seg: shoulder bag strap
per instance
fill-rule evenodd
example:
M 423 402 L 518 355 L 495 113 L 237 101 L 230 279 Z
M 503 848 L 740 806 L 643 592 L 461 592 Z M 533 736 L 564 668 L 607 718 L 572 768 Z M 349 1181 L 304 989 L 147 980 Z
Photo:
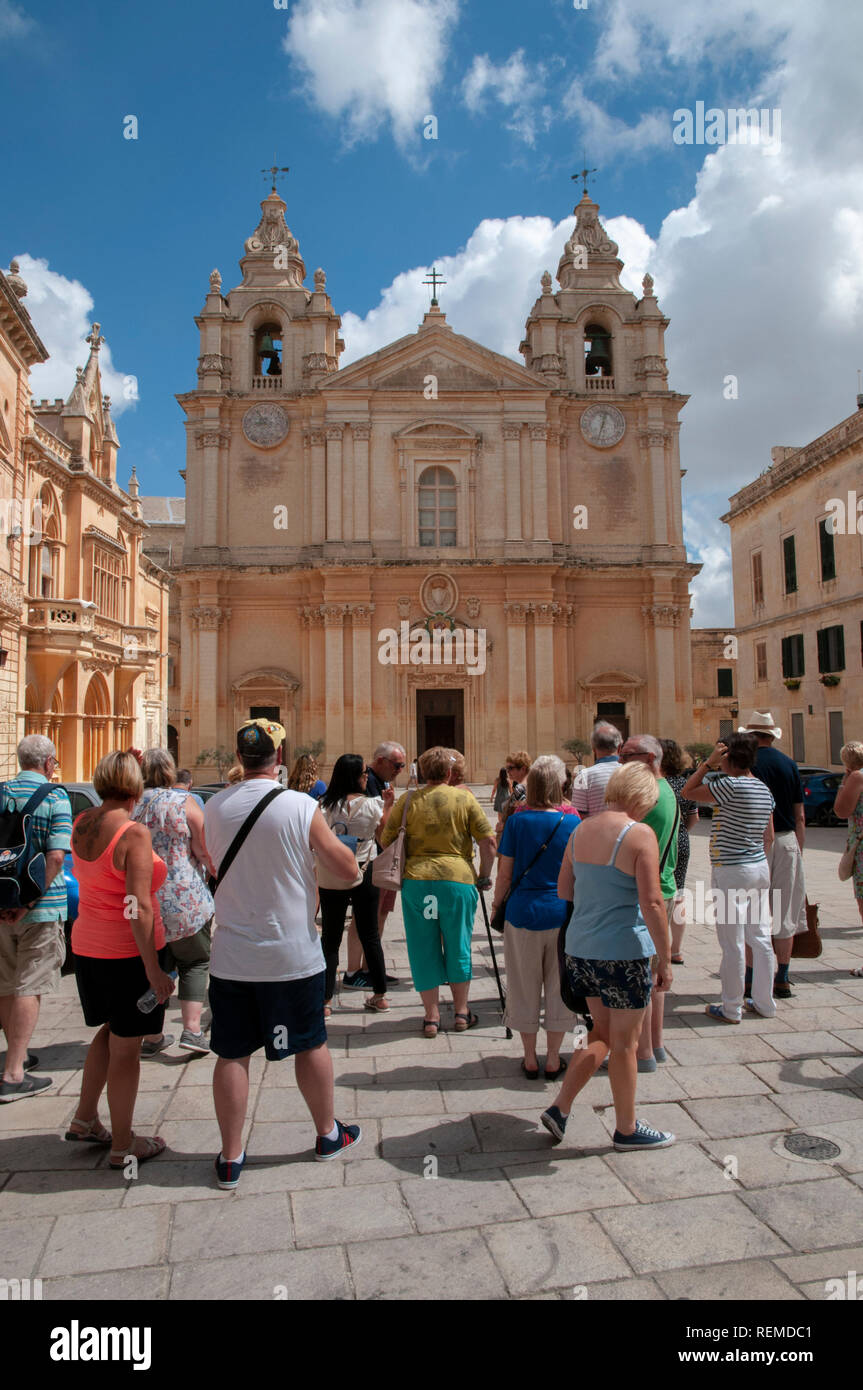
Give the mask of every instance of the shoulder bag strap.
M 519 876 L 518 880 L 510 887 L 510 895 L 514 894 L 522 881 L 547 848 L 551 841 L 554 837 L 558 828 L 565 818 L 565 812 L 560 818 L 554 827 L 551 833 L 540 847 L 527 867 Z
M 669 852 L 678 830 L 680 818 L 680 805 L 675 796 L 676 806 L 675 817 L 671 833 L 668 840 L 660 861 L 660 874 L 664 868 Z
M 37 787 L 21 810 L 21 816 L 32 814 L 51 792 L 58 789 L 66 791 L 60 784 L 55 784 L 50 782 L 46 782 Z M 1 789 L 5 791 L 5 783 Z
M 214 893 L 222 881 L 225 875 L 254 824 L 266 808 L 284 789 L 280 786 L 276 786 L 257 803 L 237 832 L 220 865 L 216 880 L 212 889 Z

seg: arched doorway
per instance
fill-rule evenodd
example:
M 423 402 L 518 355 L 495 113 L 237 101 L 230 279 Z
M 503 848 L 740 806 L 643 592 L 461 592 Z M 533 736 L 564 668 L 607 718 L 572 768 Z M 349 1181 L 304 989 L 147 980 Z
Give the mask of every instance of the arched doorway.
M 177 729 L 172 725 L 168 723 L 167 730 L 167 742 L 168 750 L 173 758 L 175 763 L 179 766 L 179 741 Z
M 101 674 L 95 673 L 86 690 L 84 710 L 84 780 L 91 780 L 95 768 L 100 760 L 109 751 L 107 745 L 108 740 L 107 735 L 110 712 L 110 699 L 106 683 Z

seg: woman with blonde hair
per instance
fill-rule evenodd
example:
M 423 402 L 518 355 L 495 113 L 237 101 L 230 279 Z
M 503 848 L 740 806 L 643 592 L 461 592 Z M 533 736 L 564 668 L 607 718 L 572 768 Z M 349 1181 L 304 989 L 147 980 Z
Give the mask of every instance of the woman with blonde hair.
M 561 759 L 552 754 L 536 758 L 527 775 L 525 804 L 506 821 L 500 844 L 493 911 L 506 901 L 504 944 L 507 987 L 506 1023 L 521 1034 L 523 1049 L 522 1071 L 530 1081 L 540 1077 L 536 1048 L 543 998 L 547 1051 L 544 1074 L 546 1080 L 555 1080 L 565 1068 L 559 1053 L 566 1031 L 575 1024 L 575 1017 L 561 1001 L 557 938 L 569 912 L 557 893 L 558 878 L 565 850 L 580 819 L 574 808 L 562 806 L 562 781 L 566 769 Z
M 110 1147 L 109 1167 L 122 1170 L 129 1155 L 140 1163 L 157 1156 L 167 1148 L 164 1139 L 137 1137 L 131 1127 L 139 1080 L 141 1038 L 155 1026 L 161 1030 L 165 1004 L 175 986 L 164 970 L 165 935 L 156 894 L 168 875 L 165 863 L 154 853 L 149 830 L 133 821 L 131 813 L 143 793 L 143 780 L 137 758 L 130 752 L 115 752 L 100 760 L 93 775 L 93 785 L 102 801 L 76 818 L 72 836 L 73 867 L 79 886 L 79 912 L 71 933 L 76 979 L 86 1025 L 99 1030 L 91 1041 L 84 1066 L 79 1104 L 66 1138 Z M 112 1134 L 99 1123 L 98 1104 L 107 1083 Z M 151 990 L 157 1002 L 151 1012 L 141 1012 L 137 1001 Z
M 326 789 L 326 783 L 318 777 L 318 767 L 316 759 L 309 753 L 298 756 L 290 773 L 287 784 L 289 789 L 305 793 L 318 802 Z
M 399 797 L 379 838 L 384 848 L 395 839 L 403 822 L 406 830 L 406 862 L 401 891 L 406 940 L 414 986 L 422 996 L 424 1007 L 423 1031 L 426 1038 L 434 1039 L 441 1028 L 439 990 L 444 982 L 451 986 L 455 1015 L 455 1031 L 465 1031 L 479 1022 L 467 1005 L 471 978 L 471 935 L 477 903 L 477 888 L 488 888 L 496 847 L 496 838 L 474 795 L 465 787 L 448 785 L 451 751 L 436 745 L 419 758 L 419 772 L 425 785 Z M 479 841 L 481 875 L 477 878 L 473 864 L 473 841 Z
M 178 993 L 183 1027 L 179 1047 L 187 1051 L 205 1055 L 210 1049 L 202 1028 L 202 1012 L 207 1000 L 214 902 L 200 869 L 212 873 L 204 837 L 204 812 L 183 791 L 176 790 L 176 768 L 172 755 L 163 747 L 146 750 L 140 759 L 144 790 L 132 818 L 149 829 L 155 851 L 167 865 L 167 878 L 157 894 L 167 942 L 166 970 L 178 972 Z M 142 1057 L 152 1057 L 174 1043 L 173 1035 L 152 1033 L 142 1043 Z
M 667 990 L 671 983 L 669 927 L 660 883 L 658 841 L 651 827 L 639 823 L 659 799 L 658 783 L 648 766 L 634 762 L 616 769 L 606 785 L 604 810 L 583 820 L 571 837 L 560 870 L 557 892 L 562 900 L 572 902 L 572 913 L 566 933 L 565 964 L 573 994 L 585 997 L 594 1023 L 583 1048 L 578 1046 L 566 1072 L 556 1102 L 543 1113 L 541 1123 L 558 1141 L 562 1140 L 573 1101 L 610 1051 L 608 1071 L 616 1117 L 613 1147 L 620 1151 L 668 1147 L 676 1139 L 672 1133 L 657 1131 L 636 1118 L 637 1050 L 642 1023 L 652 990 L 651 956 L 658 954 L 657 990 Z
M 845 768 L 845 774 L 836 795 L 833 809 L 836 817 L 848 820 L 848 849 L 856 842 L 853 881 L 854 893 L 860 915 L 863 921 L 863 742 L 851 741 L 840 749 L 840 758 Z M 850 971 L 855 978 L 863 978 L 863 966 Z

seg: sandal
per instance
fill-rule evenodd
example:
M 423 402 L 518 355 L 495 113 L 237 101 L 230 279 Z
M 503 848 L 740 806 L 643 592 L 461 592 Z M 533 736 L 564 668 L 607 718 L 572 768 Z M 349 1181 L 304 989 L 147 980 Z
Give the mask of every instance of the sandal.
M 364 1009 L 376 1012 L 381 1012 L 388 1011 L 391 1006 L 384 995 L 374 995 L 364 1000 Z
M 677 965 L 681 965 L 685 964 L 683 955 L 672 955 L 670 958 L 671 963 Z
M 526 1079 L 533 1081 L 538 1080 L 539 1076 L 539 1068 L 528 1068 L 524 1060 L 522 1058 L 521 1065 L 521 1070 Z
M 65 1140 L 69 1142 L 92 1142 L 104 1147 L 109 1147 L 112 1141 L 112 1136 L 99 1121 L 98 1117 L 88 1122 L 77 1119 L 70 1120 L 70 1126 L 64 1136 Z M 77 1130 L 71 1126 L 79 1126 Z
M 861 979 L 863 979 L 863 967 L 859 967 L 851 971 L 850 972 L 851 977 Z
M 478 1025 L 479 1021 L 478 1016 L 469 1011 L 465 1013 L 456 1012 L 454 1016 L 455 1020 L 454 1027 L 456 1031 L 465 1031 Z
M 425 1018 L 421 1026 L 425 1037 L 430 1040 L 437 1037 L 441 1027 L 441 1022 L 440 1018 L 434 1020 Z M 434 1031 L 429 1031 L 431 1029 Z
M 133 1131 L 130 1149 L 124 1152 L 111 1150 L 109 1157 L 108 1168 L 116 1170 L 123 1170 L 126 1165 L 126 1160 L 131 1157 L 135 1158 L 139 1164 L 161 1155 L 167 1148 L 166 1141 L 158 1137 L 137 1137 Z M 138 1142 L 145 1145 L 147 1150 L 143 1153 L 135 1153 L 135 1146 Z

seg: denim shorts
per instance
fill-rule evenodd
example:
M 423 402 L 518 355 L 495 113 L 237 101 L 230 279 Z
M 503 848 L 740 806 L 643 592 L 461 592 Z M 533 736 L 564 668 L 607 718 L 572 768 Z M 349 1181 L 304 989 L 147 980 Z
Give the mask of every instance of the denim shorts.
M 568 975 L 574 993 L 589 998 L 598 998 L 607 1008 L 621 1010 L 645 1009 L 650 1000 L 652 981 L 649 957 L 625 961 L 605 960 L 590 960 L 566 954 L 565 961 Z

